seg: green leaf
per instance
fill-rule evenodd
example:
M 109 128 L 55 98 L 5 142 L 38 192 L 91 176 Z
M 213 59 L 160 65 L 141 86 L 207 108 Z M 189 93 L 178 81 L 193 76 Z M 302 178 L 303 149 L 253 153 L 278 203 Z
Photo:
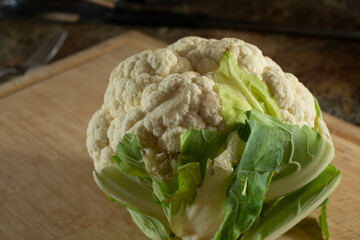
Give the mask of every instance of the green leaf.
M 215 73 L 214 78 L 222 104 L 222 108 L 221 112 L 229 131 L 233 130 L 238 123 L 243 123 L 246 118 L 246 112 L 253 109 L 257 109 L 260 111 L 275 117 L 281 120 L 282 116 L 278 105 L 265 83 L 260 80 L 257 76 L 248 73 L 238 67 L 237 61 L 233 53 L 229 50 L 227 50 L 221 59 L 219 68 Z
M 276 205 L 269 210 L 265 216 L 261 217 L 257 223 L 240 239 L 242 240 L 252 240 L 275 239 L 277 238 L 294 226 L 326 200 L 339 184 L 341 179 L 341 173 L 330 163 L 322 173 L 309 183 L 295 192 L 279 200 Z
M 128 175 L 122 172 L 117 165 L 113 164 L 113 165 L 103 168 L 100 172 L 94 172 L 93 175 L 95 181 L 101 190 L 114 199 L 128 207 L 134 210 L 146 213 L 156 218 L 164 224 L 168 222 L 167 221 L 162 209 L 159 205 L 155 203 L 152 193 L 153 192 L 152 187 L 150 183 L 140 178 Z
M 226 149 L 215 159 L 217 164 L 218 164 L 223 168 L 225 169 L 230 168 L 232 169 L 232 167 L 238 165 L 239 162 L 243 153 L 245 146 L 245 141 L 242 140 L 239 136 L 237 131 L 232 131 L 228 136 L 227 140 Z
M 201 239 L 209 239 L 213 237 L 224 216 L 226 192 L 231 182 L 233 171 L 234 158 L 240 158 L 245 144 L 237 136 L 236 132 L 230 134 L 227 140 L 227 148 L 218 156 L 213 161 L 210 159 L 215 157 L 226 140 L 225 134 L 206 131 L 191 130 L 185 133 L 182 139 L 183 147 L 180 155 L 184 160 L 179 162 L 195 161 L 201 159 L 205 156 L 207 161 L 206 170 L 203 179 L 200 173 L 200 166 L 199 162 L 191 162 L 179 167 L 176 181 L 170 179 L 166 182 L 154 182 L 154 190 L 155 194 L 162 204 L 169 219 L 171 227 L 174 232 L 177 236 L 185 237 L 190 236 Z M 199 152 L 206 147 L 212 150 L 205 153 Z M 199 150 L 190 148 L 195 145 L 200 145 Z
M 319 104 L 316 98 L 313 96 L 314 99 L 315 109 L 317 117 L 317 118 L 322 119 L 323 119 L 322 114 L 322 112 Z
M 326 210 L 327 205 L 329 201 L 329 198 L 327 198 L 321 205 L 321 213 L 319 217 L 319 224 L 323 234 L 326 240 L 329 240 L 329 233 L 327 221 Z
M 177 174 L 173 177 L 163 182 L 153 181 L 153 185 L 154 193 L 157 198 L 161 204 L 166 210 L 168 218 L 169 219 L 180 212 L 185 210 L 186 206 L 192 202 L 196 194 L 196 189 L 201 182 L 201 178 L 199 164 L 198 162 L 191 162 L 181 166 L 177 170 Z
M 185 234 L 190 232 L 192 237 L 195 239 L 212 239 L 215 233 L 223 220 L 225 212 L 225 203 L 227 190 L 231 183 L 233 176 L 233 169 L 231 166 L 232 157 L 228 154 L 217 156 L 217 158 L 213 161 L 208 160 L 206 172 L 201 186 L 197 188 L 197 193 L 195 198 L 190 207 L 188 207 L 187 212 L 181 217 L 177 219 L 181 226 L 176 229 L 180 236 L 188 236 Z
M 154 194 L 159 201 L 163 207 L 172 230 L 175 234 L 179 235 L 182 231 L 186 224 L 182 219 L 193 202 L 196 195 L 196 188 L 200 185 L 201 181 L 201 177 L 200 170 L 198 162 L 191 162 L 181 166 L 177 170 L 177 174 L 172 178 L 166 181 L 162 182 L 153 181 Z
M 129 209 L 128 210 L 132 218 L 135 223 L 143 232 L 143 233 L 151 239 L 156 240 L 167 240 L 171 238 L 171 232 L 170 235 L 168 231 L 164 226 L 157 218 L 153 217 L 150 215 L 142 213 Z
M 286 139 L 284 143 L 284 156 L 280 165 L 275 174 L 269 187 L 269 190 L 266 197 L 267 202 L 290 193 L 304 186 L 315 178 L 324 170 L 334 157 L 334 148 L 332 144 L 315 130 L 306 126 L 300 127 L 297 125 L 290 125 L 283 123 L 277 119 L 255 110 L 248 113 L 249 120 L 259 121 L 267 125 L 272 128 L 280 130 L 286 135 Z
M 200 167 L 200 172 L 202 177 L 204 176 L 207 162 L 208 159 L 214 159 L 220 151 L 226 141 L 227 137 L 226 133 L 217 132 L 208 130 L 185 130 L 181 136 L 181 142 L 180 153 L 177 159 L 179 166 L 186 164 L 190 162 L 198 162 Z
M 208 210 L 216 210 L 214 205 L 210 204 L 219 200 L 216 190 L 220 190 L 216 184 L 220 184 L 224 193 L 224 199 L 229 180 L 229 174 L 217 176 L 219 172 L 224 173 L 224 169 L 213 166 L 212 160 L 217 156 L 225 144 L 227 137 L 226 133 L 217 132 L 206 130 L 186 130 L 181 137 L 181 142 L 180 153 L 177 159 L 178 167 L 173 177 L 163 181 L 153 181 L 154 194 L 164 208 L 171 227 L 175 234 L 179 236 L 187 236 L 191 230 L 194 235 L 200 227 L 193 228 L 201 224 L 205 226 L 206 223 L 202 222 L 192 221 L 195 219 L 201 220 L 202 216 L 213 217 Z M 237 139 L 232 139 L 232 148 L 235 149 L 238 144 Z M 209 187 L 209 183 L 215 184 Z M 203 179 L 207 181 L 202 183 Z M 209 197 L 204 199 L 205 195 Z M 230 173 L 232 173 L 232 167 Z
M 273 173 L 280 163 L 283 155 L 283 144 L 285 140 L 285 135 L 281 130 L 265 125 L 260 121 L 246 120 L 248 136 L 244 151 L 239 164 L 235 170 L 233 182 L 226 195 L 225 216 L 223 221 L 219 229 L 216 233 L 214 239 L 218 240 L 220 239 L 229 240 L 238 238 L 240 234 L 249 229 L 259 216 L 260 214 L 267 189 L 272 177 Z
M 165 227 L 159 220 L 152 216 L 148 214 L 135 209 L 123 203 L 108 195 L 108 199 L 122 206 L 127 207 L 128 210 L 132 218 L 135 223 L 144 233 L 146 235 L 151 239 L 166 240 L 170 238 L 169 232 L 171 232 L 169 227 L 166 223 Z
M 138 138 L 134 135 L 130 134 L 125 134 L 121 142 L 118 143 L 116 151 L 116 155 L 112 159 L 120 168 L 123 172 L 129 175 L 141 177 L 150 177 L 145 166 L 141 152 L 142 148 L 143 148 L 140 143 Z

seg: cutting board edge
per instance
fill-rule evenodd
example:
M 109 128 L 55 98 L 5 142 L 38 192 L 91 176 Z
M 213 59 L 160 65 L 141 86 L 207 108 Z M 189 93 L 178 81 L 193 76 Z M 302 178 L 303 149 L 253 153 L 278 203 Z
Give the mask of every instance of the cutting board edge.
M 147 41 L 152 43 L 156 46 L 161 47 L 166 45 L 164 43 L 145 34 L 132 30 L 120 35 L 115 37 L 99 43 L 89 48 L 83 50 L 79 52 L 68 56 L 60 60 L 54 62 L 46 66 L 22 76 L 13 79 L 7 82 L 0 85 L 0 99 L 47 79 L 61 72 L 74 67 L 88 61 L 93 59 L 98 56 L 103 54 L 114 50 L 120 47 L 125 44 L 131 40 L 136 40 L 141 38 L 142 41 Z
M 338 118 L 324 112 L 323 113 L 324 121 L 325 121 L 327 125 L 331 135 L 335 135 L 336 134 L 337 136 L 357 144 L 360 145 L 360 128 L 354 124 L 350 123 Z

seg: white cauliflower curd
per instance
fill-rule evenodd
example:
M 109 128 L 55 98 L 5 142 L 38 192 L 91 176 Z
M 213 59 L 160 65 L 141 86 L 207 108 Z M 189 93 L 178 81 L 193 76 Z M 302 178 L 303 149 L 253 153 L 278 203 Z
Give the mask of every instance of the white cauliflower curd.
M 111 156 L 115 153 L 117 145 L 126 133 L 131 133 L 137 136 L 145 146 L 152 147 L 156 146 L 165 152 L 178 152 L 180 147 L 180 136 L 185 129 L 207 129 L 217 131 L 225 131 L 225 123 L 221 114 L 221 103 L 214 80 L 214 73 L 219 66 L 220 59 L 228 49 L 235 55 L 239 67 L 245 71 L 255 75 L 266 84 L 279 106 L 283 118 L 283 122 L 292 125 L 296 124 L 314 127 L 314 121 L 316 115 L 313 96 L 295 76 L 289 73 L 284 73 L 280 67 L 268 57 L 263 56 L 261 51 L 255 46 L 238 39 L 226 38 L 220 40 L 208 39 L 197 37 L 184 37 L 166 48 L 144 51 L 128 58 L 119 64 L 111 74 L 109 84 L 104 97 L 104 102 L 100 109 L 94 114 L 89 124 L 87 132 L 87 146 L 89 154 L 93 159 L 97 171 L 112 164 Z

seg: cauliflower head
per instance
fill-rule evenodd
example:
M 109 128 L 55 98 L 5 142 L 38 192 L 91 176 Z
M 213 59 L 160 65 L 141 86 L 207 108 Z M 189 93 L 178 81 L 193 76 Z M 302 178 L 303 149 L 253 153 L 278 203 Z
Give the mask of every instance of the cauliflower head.
M 325 206 L 327 198 L 340 182 L 340 172 L 330 163 L 334 156 L 334 147 L 316 99 L 292 74 L 284 73 L 280 67 L 268 57 L 264 57 L 258 48 L 241 40 L 230 38 L 220 40 L 186 37 L 165 48 L 145 51 L 126 59 L 112 71 L 102 107 L 93 115 L 87 130 L 87 148 L 95 163 L 94 180 L 110 199 L 126 207 L 136 225 L 151 239 L 228 240 L 245 239 L 275 239 L 293 226 L 319 205 Z
M 313 128 L 316 115 L 313 97 L 306 87 L 292 74 L 284 72 L 274 61 L 267 57 L 255 46 L 235 38 L 226 38 L 219 40 L 196 37 L 184 37 L 166 48 L 144 51 L 128 58 L 122 62 L 112 71 L 102 107 L 93 115 L 88 127 L 86 144 L 88 151 L 93 160 L 97 171 L 112 164 L 111 156 L 115 153 L 118 142 L 127 133 L 131 133 L 137 136 L 145 146 L 152 147 L 156 146 L 165 152 L 174 153 L 179 151 L 181 134 L 187 129 L 205 129 L 217 131 L 225 131 L 225 125 L 221 112 L 221 103 L 214 81 L 214 73 L 219 66 L 220 59 L 228 48 L 235 55 L 239 67 L 245 71 L 256 76 L 265 83 L 274 96 L 280 108 L 284 123 L 291 124 L 306 125 Z

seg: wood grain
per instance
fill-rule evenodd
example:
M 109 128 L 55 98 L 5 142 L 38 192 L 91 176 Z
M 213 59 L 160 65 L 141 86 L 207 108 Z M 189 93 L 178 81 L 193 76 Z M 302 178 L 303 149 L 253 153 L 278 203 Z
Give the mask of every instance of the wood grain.
M 142 233 L 138 230 L 125 210 L 108 201 L 105 196 L 97 187 L 92 178 L 93 165 L 85 146 L 87 124 L 92 114 L 100 107 L 111 70 L 121 61 L 131 55 L 146 49 L 152 49 L 164 46 L 164 44 L 136 32 L 131 32 L 108 41 L 28 75 L 0 87 L 0 239 L 146 239 Z M 334 162 L 342 171 L 342 183 L 332 196 L 328 209 L 329 228 L 333 239 L 360 239 L 360 217 L 357 210 L 360 206 L 360 168 L 358 163 L 360 154 L 360 129 L 331 116 L 325 115 L 332 133 L 337 152 Z M 317 213 L 315 212 L 287 233 L 280 239 L 321 239 L 321 233 L 316 223 Z

